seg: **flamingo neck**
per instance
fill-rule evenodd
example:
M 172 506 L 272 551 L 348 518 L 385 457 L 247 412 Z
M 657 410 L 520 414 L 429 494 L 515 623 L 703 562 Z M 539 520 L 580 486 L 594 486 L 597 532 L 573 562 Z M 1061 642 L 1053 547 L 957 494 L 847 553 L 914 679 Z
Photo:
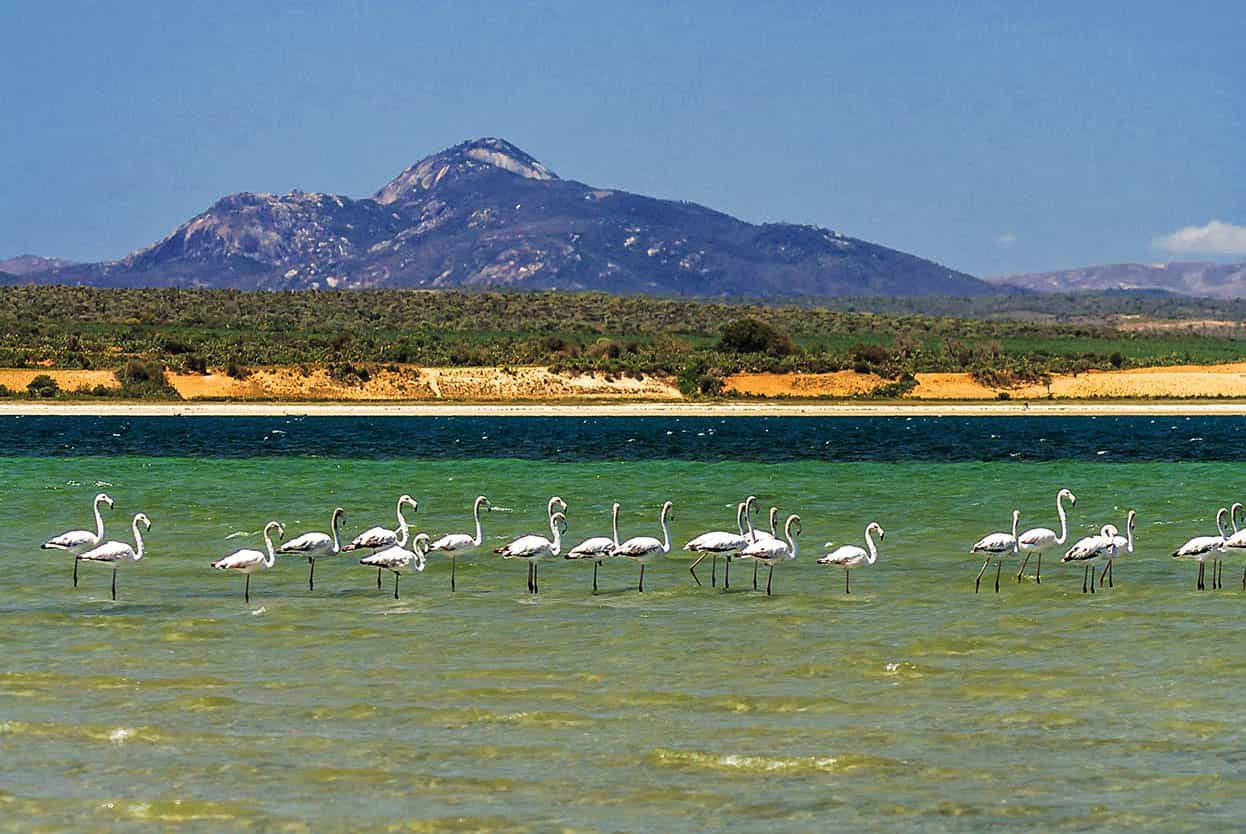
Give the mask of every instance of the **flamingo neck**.
M 482 524 L 481 520 L 480 511 L 482 501 L 478 498 L 474 506 L 475 536 L 473 540 L 473 545 L 478 548 L 483 540 Z
M 1067 521 L 1066 512 L 1062 504 L 1060 494 L 1057 497 L 1057 511 L 1061 526 L 1060 536 L 1056 540 L 1056 544 L 1063 545 L 1067 537 Z
M 772 537 L 777 537 L 777 530 L 776 525 L 778 512 L 776 508 L 772 507 L 770 512 L 769 519 L 770 533 Z
M 662 553 L 669 553 L 670 547 L 670 539 L 668 522 L 667 517 L 667 510 L 664 506 L 660 518 L 660 523 L 663 533 L 663 538 Z
M 865 529 L 865 539 L 868 551 L 867 561 L 869 565 L 873 565 L 876 561 L 878 556 L 877 547 L 873 537 L 873 526 L 871 525 Z
M 400 501 L 396 509 L 396 513 L 399 525 L 398 530 L 399 537 L 397 543 L 401 547 L 405 547 L 409 539 L 409 526 L 403 512 L 403 505 Z
M 617 504 L 612 507 L 612 532 L 614 545 L 617 549 L 619 545 L 618 524 L 618 516 L 619 508 Z
M 96 542 L 102 542 L 104 534 L 104 525 L 101 513 L 100 506 L 102 499 L 96 498 L 93 507 L 94 515 L 96 523 Z
M 144 552 L 144 544 L 139 525 L 139 519 L 137 515 L 132 523 L 132 530 L 135 541 L 135 561 L 142 560 Z
M 1014 512 L 1012 520 L 1011 534 L 1014 540 L 1016 539 L 1018 527 L 1019 519 L 1019 514 L 1015 513 Z
M 551 553 L 555 556 L 559 555 L 561 547 L 561 529 L 557 524 L 553 524 L 552 527 L 553 537 L 551 547 Z
M 339 531 L 338 526 L 341 513 L 336 511 L 332 514 L 331 521 L 331 532 L 333 551 L 335 554 L 340 552 Z
M 1127 527 L 1126 536 L 1127 540 L 1126 549 L 1127 553 L 1133 553 L 1133 532 L 1134 524 L 1132 519 L 1127 521 Z
M 1227 538 L 1223 520 L 1224 516 L 1228 513 L 1222 509 L 1217 515 L 1216 520 L 1217 528 L 1221 538 Z
M 737 508 L 737 528 L 740 536 L 745 536 L 746 533 L 744 517 L 746 512 L 745 504 L 740 504 Z
M 797 546 L 796 539 L 792 536 L 791 529 L 792 523 L 792 518 L 789 518 L 788 522 L 785 524 L 784 535 L 788 543 L 790 551 L 790 558 L 796 558 L 797 552 Z
M 266 525 L 263 535 L 267 551 L 267 555 L 264 560 L 264 563 L 267 568 L 272 568 L 275 563 L 275 550 L 269 532 L 270 528 Z

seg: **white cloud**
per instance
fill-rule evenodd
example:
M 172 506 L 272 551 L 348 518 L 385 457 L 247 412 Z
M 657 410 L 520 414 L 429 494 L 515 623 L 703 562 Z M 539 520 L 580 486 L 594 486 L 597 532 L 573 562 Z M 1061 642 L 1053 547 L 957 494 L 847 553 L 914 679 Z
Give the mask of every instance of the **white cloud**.
M 1212 220 L 1203 226 L 1187 226 L 1172 233 L 1155 238 L 1152 242 L 1153 247 L 1176 253 L 1195 253 L 1219 255 L 1246 255 L 1246 226 L 1241 226 L 1217 220 Z
M 1018 240 L 1017 234 L 1013 232 L 1006 232 L 996 236 L 994 239 L 995 244 L 1002 248 L 1008 248 L 1015 244 Z

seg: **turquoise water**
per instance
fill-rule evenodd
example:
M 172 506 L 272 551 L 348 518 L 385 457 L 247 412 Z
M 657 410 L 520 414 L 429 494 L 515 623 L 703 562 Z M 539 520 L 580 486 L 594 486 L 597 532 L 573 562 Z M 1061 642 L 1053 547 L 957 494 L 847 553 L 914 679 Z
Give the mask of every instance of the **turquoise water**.
M 804 831 L 817 829 L 933 831 L 1240 830 L 1246 784 L 1241 558 L 1228 563 L 1225 591 L 1194 592 L 1194 567 L 1167 556 L 1185 537 L 1211 531 L 1215 507 L 1242 494 L 1239 466 L 1223 461 L 819 461 L 762 462 L 777 441 L 761 441 L 746 461 L 473 458 L 32 456 L 0 458 L 0 621 L 4 628 L 0 691 L 0 830 L 397 831 Z M 401 600 L 349 557 L 321 564 L 309 594 L 305 563 L 291 558 L 253 579 L 251 604 L 243 604 L 241 579 L 211 572 L 208 562 L 241 546 L 258 546 L 262 523 L 276 517 L 292 532 L 325 528 L 333 505 L 346 507 L 345 533 L 389 522 L 400 491 L 421 498 L 414 527 L 436 533 L 469 529 L 471 499 L 480 491 L 516 512 L 485 517 L 489 544 L 541 529 L 547 495 L 567 498 L 572 540 L 609 532 L 609 502 L 622 502 L 622 535 L 654 535 L 660 502 L 675 501 L 675 540 L 730 525 L 735 503 L 748 491 L 804 518 L 800 557 L 775 571 L 775 596 L 752 593 L 750 570 L 734 565 L 731 592 L 693 585 L 682 553 L 649 565 L 642 596 L 633 566 L 606 564 L 595 597 L 588 564 L 544 563 L 539 597 L 524 593 L 525 566 L 479 554 L 459 562 L 459 593 L 450 595 L 448 563 L 434 557 L 426 573 L 403 577 Z M 1056 526 L 1053 495 L 1063 485 L 1080 497 L 1070 517 L 1075 537 L 1138 508 L 1137 553 L 1118 562 L 1114 590 L 1083 597 L 1080 572 L 1045 558 L 1042 585 L 1005 580 L 999 593 L 972 593 L 979 562 L 965 551 L 980 534 L 1003 528 L 1013 505 L 1023 509 L 1022 525 Z M 83 567 L 81 588 L 70 587 L 71 560 L 37 549 L 47 535 L 87 524 L 91 496 L 102 487 L 117 499 L 108 535 L 128 538 L 128 517 L 141 509 L 154 519 L 145 560 L 120 574 L 113 604 L 107 571 Z M 813 565 L 824 541 L 857 542 L 870 519 L 888 529 L 879 564 L 853 573 L 853 595 L 844 597 L 841 572 Z

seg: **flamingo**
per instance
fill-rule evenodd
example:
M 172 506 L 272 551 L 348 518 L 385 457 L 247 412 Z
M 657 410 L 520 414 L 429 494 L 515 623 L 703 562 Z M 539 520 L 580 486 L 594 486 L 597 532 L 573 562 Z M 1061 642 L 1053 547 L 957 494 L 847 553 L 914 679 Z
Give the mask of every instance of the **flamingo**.
M 241 549 L 211 563 L 211 567 L 218 570 L 243 573 L 246 578 L 244 586 L 244 601 L 249 603 L 249 592 L 250 574 L 269 569 L 275 564 L 276 554 L 270 532 L 275 529 L 280 537 L 284 537 L 284 527 L 279 521 L 270 521 L 264 526 L 263 535 L 267 553 L 252 549 Z
M 637 561 L 641 565 L 638 587 L 638 592 L 643 592 L 643 582 L 646 563 L 659 556 L 668 553 L 670 549 L 670 539 L 668 523 L 673 505 L 671 501 L 665 501 L 660 512 L 659 522 L 663 533 L 663 540 L 645 536 L 635 537 L 625 540 L 611 551 L 611 556 L 620 556 Z
M 986 558 L 975 582 L 975 593 L 978 593 L 981 578 L 992 559 L 997 559 L 997 574 L 995 582 L 995 592 L 999 592 L 999 581 L 1003 558 L 1010 552 L 1017 553 L 1017 530 L 1020 514 L 1020 510 L 1014 509 L 1012 516 L 1012 524 L 1011 533 L 996 532 L 986 535 L 972 546 L 970 553 L 987 553 Z
M 147 531 L 151 526 L 151 521 L 145 514 L 139 513 L 134 516 L 132 523 L 132 531 L 135 542 L 134 546 L 122 541 L 110 540 L 76 556 L 75 560 L 98 564 L 111 565 L 112 572 L 111 599 L 116 601 L 116 576 L 118 567 L 135 563 L 142 559 L 144 554 L 144 544 L 139 527 L 141 523 Z
M 602 562 L 611 555 L 611 551 L 619 545 L 618 534 L 618 517 L 620 504 L 616 502 L 612 506 L 612 538 L 602 536 L 592 537 L 581 542 L 566 553 L 564 558 L 570 560 L 590 559 L 594 562 L 593 577 L 593 594 L 598 592 L 598 569 Z
M 41 549 L 50 549 L 67 551 L 76 557 L 104 540 L 104 525 L 100 510 L 100 503 L 106 503 L 110 509 L 114 506 L 113 498 L 102 492 L 96 495 L 93 501 L 93 510 L 96 523 L 95 533 L 87 530 L 71 530 L 49 539 L 41 545 Z M 73 586 L 78 587 L 78 559 L 74 559 Z
M 753 559 L 758 563 L 766 563 L 769 568 L 766 595 L 771 595 L 773 572 L 774 567 L 784 561 L 795 559 L 797 555 L 797 545 L 794 537 L 801 533 L 801 521 L 798 515 L 793 514 L 788 516 L 784 526 L 784 540 L 776 538 L 760 538 L 739 552 L 740 559 Z M 794 524 L 796 529 L 794 534 L 792 530 Z
M 458 556 L 479 548 L 483 541 L 482 525 L 480 515 L 481 507 L 485 506 L 490 511 L 495 509 L 490 501 L 485 496 L 481 495 L 475 499 L 473 507 L 473 514 L 475 525 L 475 536 L 464 533 L 448 533 L 430 544 L 428 550 L 447 553 L 451 562 L 451 576 L 450 581 L 452 593 L 456 590 L 456 565 Z
M 277 552 L 284 555 L 294 554 L 305 555 L 310 565 L 308 582 L 310 591 L 314 591 L 314 578 L 315 562 L 317 558 L 336 555 L 341 551 L 338 526 L 339 517 L 344 513 L 344 508 L 336 507 L 331 514 L 331 536 L 321 532 L 307 532 L 279 546 Z
M 418 512 L 418 502 L 408 494 L 403 494 L 397 499 L 396 514 L 399 526 L 394 530 L 377 526 L 370 528 L 357 536 L 349 543 L 341 547 L 342 553 L 361 548 L 377 550 L 393 545 L 406 546 L 409 536 L 409 525 L 403 514 L 403 505 L 411 506 L 413 512 Z M 381 569 L 377 571 L 377 586 L 379 591 L 381 585 Z
M 753 529 L 750 522 L 749 526 L 751 537 L 754 542 L 769 540 L 779 541 L 776 528 L 779 511 L 778 507 L 772 506 L 769 510 L 769 531 Z M 753 590 L 757 591 L 758 568 L 760 563 L 755 560 L 753 575 Z
M 1115 559 L 1123 552 L 1129 554 L 1134 552 L 1133 532 L 1135 527 L 1136 511 L 1132 509 L 1127 512 L 1126 527 L 1126 536 L 1121 536 L 1116 532 L 1113 537 L 1114 549 L 1099 579 L 1099 584 L 1102 588 L 1105 573 L 1108 580 L 1109 588 L 1113 587 L 1113 567 Z
M 712 586 L 716 586 L 716 568 L 717 558 L 724 554 L 728 560 L 749 544 L 750 540 L 745 533 L 744 515 L 747 511 L 745 502 L 737 504 L 737 533 L 718 531 L 704 533 L 685 544 L 684 550 L 700 554 L 688 569 L 698 586 L 702 585 L 694 570 L 706 556 L 713 556 L 711 578 Z
M 1114 525 L 1108 524 L 1102 527 L 1099 534 L 1084 537 L 1073 544 L 1062 557 L 1062 563 L 1082 562 L 1084 566 L 1083 593 L 1095 594 L 1094 562 L 1105 556 L 1111 557 L 1115 555 L 1117 530 Z M 1087 572 L 1089 572 L 1089 587 L 1087 583 Z
M 528 592 L 534 594 L 539 593 L 538 575 L 537 566 L 540 559 L 556 557 L 561 549 L 561 535 L 566 529 L 566 516 L 561 512 L 551 512 L 549 518 L 551 540 L 536 534 L 522 536 L 494 551 L 506 559 L 519 558 L 524 559 L 528 564 Z M 555 503 L 552 498 L 549 505 L 551 511 Z
M 1246 549 L 1246 529 L 1237 529 L 1236 521 L 1233 521 L 1235 532 L 1226 538 L 1223 547 L 1227 550 L 1231 550 L 1240 551 Z M 1246 590 L 1246 567 L 1244 567 L 1243 574 L 1243 589 Z M 1242 504 L 1234 504 L 1233 508 L 1240 508 Z M 1230 513 L 1231 520 L 1234 516 L 1232 507 Z
M 845 575 L 845 595 L 850 593 L 849 577 L 851 569 L 862 566 L 872 566 L 877 561 L 878 555 L 877 547 L 871 535 L 877 533 L 880 543 L 885 537 L 885 530 L 876 522 L 870 522 L 865 529 L 865 540 L 868 550 L 856 545 L 844 545 L 829 553 L 816 561 L 818 565 L 835 565 L 844 569 Z M 827 542 L 828 547 L 833 543 Z
M 1021 581 L 1031 553 L 1037 553 L 1036 584 L 1041 584 L 1041 561 L 1043 551 L 1051 547 L 1064 545 L 1067 537 L 1067 517 L 1061 500 L 1067 498 L 1071 506 L 1076 504 L 1076 496 L 1068 489 L 1062 487 L 1056 495 L 1057 513 L 1062 527 L 1058 537 L 1052 529 L 1038 527 L 1027 530 L 1018 536 L 1018 548 L 1025 555 L 1017 575 L 1017 582 Z
M 394 600 L 399 598 L 398 584 L 401 573 L 408 570 L 422 572 L 426 565 L 426 555 L 429 549 L 429 536 L 423 532 L 413 537 L 411 550 L 396 544 L 373 553 L 360 559 L 360 564 L 378 568 L 378 570 L 387 569 L 394 573 Z
M 1223 519 L 1230 514 L 1229 509 L 1221 507 L 1215 516 L 1219 536 L 1197 536 L 1190 539 L 1173 552 L 1172 557 L 1193 559 L 1199 562 L 1196 584 L 1196 590 L 1205 590 L 1205 561 L 1210 558 L 1213 562 L 1213 589 L 1219 588 L 1216 567 L 1219 561 L 1218 554 L 1223 553 L 1227 537 Z

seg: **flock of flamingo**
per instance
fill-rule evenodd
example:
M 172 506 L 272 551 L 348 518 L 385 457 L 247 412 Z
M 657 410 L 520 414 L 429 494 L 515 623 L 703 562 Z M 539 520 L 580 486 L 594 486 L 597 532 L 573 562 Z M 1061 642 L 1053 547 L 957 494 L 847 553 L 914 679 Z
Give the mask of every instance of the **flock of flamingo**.
M 370 551 L 358 563 L 377 570 L 377 590 L 387 569 L 394 575 L 394 599 L 398 597 L 401 574 L 424 571 L 430 553 L 442 553 L 450 560 L 450 589 L 456 590 L 456 559 L 484 546 L 481 511 L 510 512 L 482 495 L 473 504 L 474 533 L 449 533 L 434 540 L 426 532 L 413 535 L 404 508 L 418 511 L 418 501 L 404 493 L 396 502 L 397 527 L 374 526 L 342 544 L 338 526 L 344 510 L 338 506 L 331 514 L 329 532 L 307 532 L 275 546 L 272 534 L 284 540 L 285 526 L 272 520 L 263 529 L 265 551 L 243 548 L 210 563 L 213 569 L 245 576 L 244 599 L 249 602 L 251 574 L 273 568 L 279 555 L 306 557 L 309 564 L 308 589 L 314 591 L 316 560 L 354 551 Z M 639 564 L 638 591 L 644 592 L 645 564 L 671 551 L 672 501 L 663 503 L 657 520 L 663 537 L 639 536 L 620 541 L 618 523 L 619 503 L 612 506 L 612 535 L 590 537 L 563 552 L 563 535 L 567 532 L 566 501 L 554 495 L 546 505 L 549 534 L 526 534 L 493 551 L 505 558 L 527 562 L 527 591 L 538 594 L 538 563 L 560 557 L 593 563 L 593 593 L 598 591 L 598 568 L 609 559 Z M 711 585 L 717 587 L 717 559 L 724 557 L 723 589 L 729 589 L 732 559 L 753 560 L 753 589 L 758 591 L 758 566 L 768 566 L 765 594 L 772 594 L 774 567 L 796 558 L 801 518 L 790 514 L 779 532 L 777 508 L 771 507 L 768 531 L 753 528 L 751 516 L 756 510 L 756 496 L 749 496 L 737 505 L 734 530 L 705 532 L 682 547 L 697 556 L 688 569 L 697 586 L 703 585 L 696 569 L 707 556 L 711 558 Z M 79 563 L 112 567 L 112 600 L 116 600 L 117 569 L 140 562 L 144 554 L 143 532 L 151 528 L 150 518 L 139 512 L 132 519 L 133 543 L 105 539 L 102 506 L 114 507 L 114 500 L 105 493 L 98 493 L 93 502 L 95 530 L 72 530 L 44 541 L 42 547 L 74 555 L 73 584 L 77 588 Z M 1013 509 L 1011 531 L 989 533 L 973 545 L 970 552 L 986 556 L 975 580 L 975 594 L 992 560 L 996 562 L 995 592 L 999 591 L 1003 559 L 1025 554 L 1016 578 L 1020 583 L 1031 556 L 1037 556 L 1034 580 L 1041 584 L 1042 553 L 1065 544 L 1069 532 L 1065 502 L 1073 507 L 1077 499 L 1070 490 L 1061 488 L 1055 499 L 1061 532 L 1040 526 L 1017 533 L 1021 511 Z M 1064 553 L 1061 562 L 1084 565 L 1082 593 L 1095 593 L 1095 563 L 1104 563 L 1096 582 L 1112 587 L 1112 566 L 1118 555 L 1134 553 L 1135 510 L 1127 512 L 1124 537 L 1113 524 L 1103 525 L 1099 533 L 1077 540 Z M 1198 561 L 1197 590 L 1205 590 L 1205 562 L 1213 562 L 1212 589 L 1223 587 L 1221 558 L 1231 550 L 1246 551 L 1246 528 L 1238 529 L 1238 514 L 1246 515 L 1240 503 L 1216 513 L 1218 535 L 1195 536 L 1175 551 L 1172 557 Z M 851 569 L 875 565 L 885 530 L 875 521 L 865 527 L 864 546 L 825 544 L 829 551 L 816 562 L 844 570 L 844 592 L 849 594 Z M 1226 528 L 1226 520 L 1234 526 L 1231 534 Z

